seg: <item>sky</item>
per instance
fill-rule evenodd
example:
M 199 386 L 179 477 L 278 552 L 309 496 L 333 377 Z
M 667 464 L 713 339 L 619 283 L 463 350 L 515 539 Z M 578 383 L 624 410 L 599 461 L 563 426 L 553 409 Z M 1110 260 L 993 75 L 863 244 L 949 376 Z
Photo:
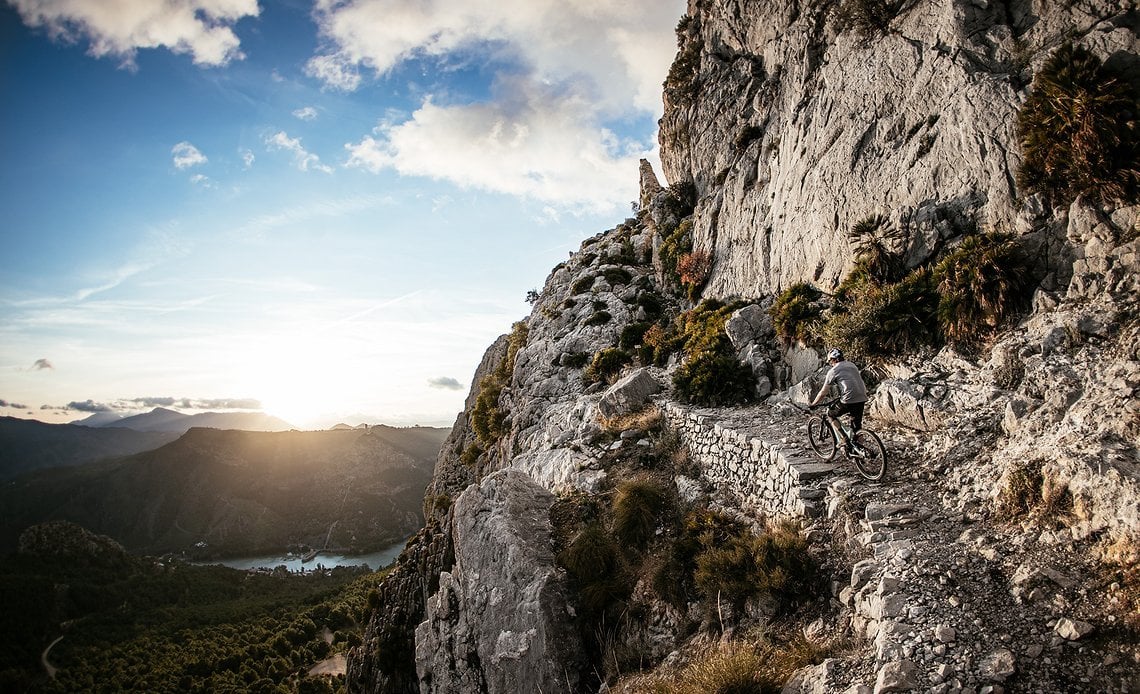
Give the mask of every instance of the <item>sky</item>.
M 661 113 L 661 85 L 676 50 L 674 29 L 684 10 L 684 0 L 0 0 L 0 396 L 0 415 L 74 422 L 97 412 L 135 413 L 162 406 L 186 412 L 258 409 L 305 429 L 342 423 L 449 426 L 461 409 L 475 369 L 488 345 L 530 311 L 524 299 L 582 240 L 620 224 L 638 196 L 638 160 L 657 162 L 656 125 Z

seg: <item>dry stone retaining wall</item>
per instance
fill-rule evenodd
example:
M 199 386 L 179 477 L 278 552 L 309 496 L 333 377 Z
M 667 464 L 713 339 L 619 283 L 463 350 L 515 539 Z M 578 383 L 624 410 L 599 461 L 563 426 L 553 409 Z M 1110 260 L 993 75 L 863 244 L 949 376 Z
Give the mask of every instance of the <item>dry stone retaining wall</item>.
M 724 410 L 704 410 L 689 408 L 674 402 L 666 402 L 661 406 L 670 427 L 677 432 L 701 470 L 702 477 L 720 492 L 733 498 L 743 511 L 770 518 L 815 517 L 822 513 L 827 479 L 835 469 L 836 465 L 820 463 L 804 452 L 801 444 L 782 441 L 788 432 L 773 428 L 772 422 L 759 421 L 759 410 L 756 421 L 734 422 L 723 418 Z

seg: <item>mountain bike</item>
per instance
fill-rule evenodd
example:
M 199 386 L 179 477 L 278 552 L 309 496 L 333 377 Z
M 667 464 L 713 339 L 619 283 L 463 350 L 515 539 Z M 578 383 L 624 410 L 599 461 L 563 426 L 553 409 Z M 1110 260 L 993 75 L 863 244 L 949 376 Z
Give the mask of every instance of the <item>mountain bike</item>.
M 812 415 L 807 422 L 809 444 L 818 457 L 826 461 L 833 460 L 837 450 L 842 450 L 848 461 L 852 463 L 861 476 L 870 481 L 878 481 L 883 477 L 886 465 L 886 449 L 878 435 L 869 429 L 863 428 L 853 434 L 840 422 L 825 413 Z M 814 408 L 825 408 L 831 405 L 834 401 L 818 404 Z M 843 445 L 838 445 L 841 440 Z

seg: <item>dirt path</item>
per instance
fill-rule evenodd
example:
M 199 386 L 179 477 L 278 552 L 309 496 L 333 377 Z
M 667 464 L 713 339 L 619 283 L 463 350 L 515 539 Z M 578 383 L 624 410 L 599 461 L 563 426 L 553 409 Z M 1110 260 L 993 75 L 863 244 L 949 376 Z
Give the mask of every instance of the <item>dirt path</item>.
M 333 676 L 346 674 L 347 670 L 347 662 L 346 657 L 342 654 L 337 654 L 329 658 L 316 664 L 308 671 L 308 675 L 312 676 L 323 675 L 329 675 Z
M 49 678 L 55 679 L 57 670 L 48 660 L 48 656 L 51 649 L 60 641 L 65 637 L 61 635 L 51 642 L 44 650 L 41 655 L 41 662 Z

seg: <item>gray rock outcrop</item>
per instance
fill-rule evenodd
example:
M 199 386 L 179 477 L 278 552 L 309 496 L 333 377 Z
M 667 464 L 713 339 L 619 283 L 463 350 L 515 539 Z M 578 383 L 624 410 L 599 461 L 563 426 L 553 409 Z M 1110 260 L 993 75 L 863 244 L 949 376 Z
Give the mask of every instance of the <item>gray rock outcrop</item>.
M 571 628 L 564 586 L 564 574 L 555 568 L 551 549 L 549 509 L 553 497 L 520 471 L 506 470 L 491 474 L 466 490 L 455 503 L 453 535 L 456 554 L 453 569 L 441 574 L 438 592 L 428 600 L 425 620 L 416 630 L 416 661 L 421 693 L 482 692 L 489 694 L 511 694 L 522 691 L 573 691 L 584 660 L 578 634 Z

